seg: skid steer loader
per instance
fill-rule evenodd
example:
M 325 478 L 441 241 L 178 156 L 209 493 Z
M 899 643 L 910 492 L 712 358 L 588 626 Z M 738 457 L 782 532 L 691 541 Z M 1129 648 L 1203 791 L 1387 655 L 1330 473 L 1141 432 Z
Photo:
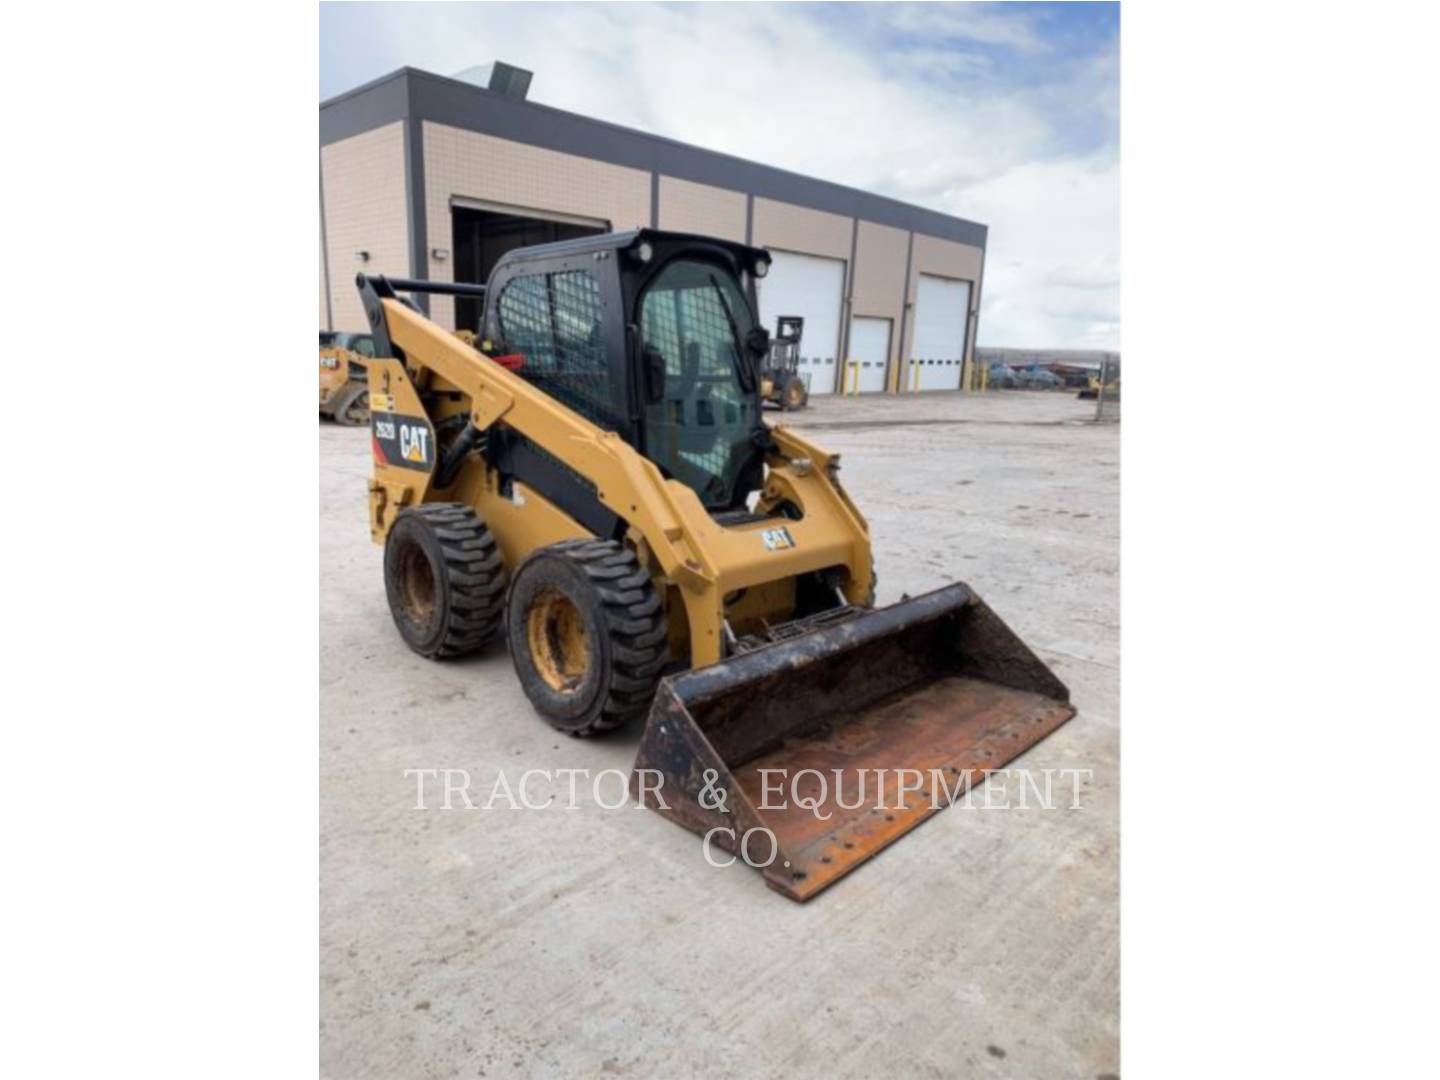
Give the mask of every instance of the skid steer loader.
M 365 366 L 366 358 L 373 356 L 373 339 L 368 335 L 319 331 L 319 413 L 344 425 L 357 426 L 368 423 L 368 396 Z
M 733 852 L 758 828 L 773 841 L 765 881 L 791 899 L 806 900 L 936 811 L 935 778 L 953 795 L 983 770 L 998 768 L 1073 716 L 1065 687 L 969 587 L 957 583 L 877 611 L 869 528 L 839 480 L 840 460 L 789 429 L 762 421 L 757 368 L 770 343 L 755 317 L 754 283 L 770 266 L 765 250 L 702 237 L 641 229 L 519 249 L 502 256 L 485 287 L 359 276 L 356 281 L 378 346 L 369 373 L 374 476 L 369 488 L 369 529 L 384 546 L 385 588 L 398 633 L 414 651 L 429 658 L 455 657 L 504 638 L 525 694 L 549 724 L 575 735 L 591 735 L 648 716 L 631 782 L 637 799 Z M 422 314 L 405 293 L 484 297 L 481 337 L 473 348 Z M 775 795 L 789 776 L 793 798 Z

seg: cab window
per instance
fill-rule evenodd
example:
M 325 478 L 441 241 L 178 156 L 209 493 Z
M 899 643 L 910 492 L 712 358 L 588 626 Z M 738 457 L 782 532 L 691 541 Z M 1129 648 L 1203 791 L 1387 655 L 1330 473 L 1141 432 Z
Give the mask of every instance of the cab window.
M 497 301 L 499 329 L 506 346 L 525 357 L 521 375 L 558 400 L 609 431 L 616 428 L 616 414 L 602 324 L 600 288 L 590 271 L 577 270 L 516 276 L 505 285 Z
M 709 509 L 728 508 L 746 493 L 736 491 L 739 475 L 757 451 L 751 438 L 758 422 L 755 396 L 742 388 L 739 375 L 744 338 L 755 323 L 749 305 L 729 272 L 702 260 L 678 259 L 666 266 L 646 289 L 641 302 L 640 323 L 643 345 L 655 349 L 664 357 L 666 374 L 662 400 L 646 404 L 646 453 L 671 475 L 693 489 Z

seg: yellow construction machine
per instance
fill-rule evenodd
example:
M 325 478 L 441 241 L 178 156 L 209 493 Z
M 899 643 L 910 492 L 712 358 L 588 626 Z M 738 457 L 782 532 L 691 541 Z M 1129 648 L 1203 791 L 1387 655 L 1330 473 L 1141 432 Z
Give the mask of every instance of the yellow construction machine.
M 575 735 L 592 735 L 648 716 L 631 782 L 636 798 L 733 851 L 757 828 L 774 840 L 765 880 L 791 899 L 806 900 L 936 811 L 935 778 L 953 795 L 1032 745 L 1074 715 L 1066 688 L 969 587 L 959 583 L 876 610 L 872 541 L 866 521 L 840 482 L 840 459 L 787 428 L 762 421 L 758 368 L 771 343 L 755 316 L 754 283 L 770 266 L 765 250 L 697 236 L 638 229 L 516 250 L 500 258 L 486 287 L 358 276 L 357 282 L 380 357 L 368 365 L 374 473 L 369 489 L 369 527 L 384 548 L 385 589 L 399 636 L 423 657 L 455 657 L 505 639 L 525 694 L 549 724 Z M 474 348 L 428 319 L 417 305 L 430 292 L 484 298 L 483 326 Z M 774 786 L 789 776 L 793 798 L 777 799 Z M 879 771 L 867 798 L 854 790 Z
M 368 334 L 319 331 L 319 413 L 351 427 L 369 422 L 365 361 L 374 356 L 373 338 Z
M 1120 377 L 1118 365 L 1109 370 L 1102 387 L 1102 376 L 1099 372 L 1088 375 L 1086 387 L 1077 392 L 1077 398 L 1084 400 L 1095 400 L 1099 398 L 1103 389 L 1104 396 L 1108 400 L 1118 400 L 1120 395 Z

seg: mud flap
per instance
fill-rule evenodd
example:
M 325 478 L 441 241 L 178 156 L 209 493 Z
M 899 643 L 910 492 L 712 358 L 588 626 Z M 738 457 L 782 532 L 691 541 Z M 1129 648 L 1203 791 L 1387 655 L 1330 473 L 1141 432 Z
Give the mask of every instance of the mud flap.
M 745 835 L 758 827 L 774 837 L 775 858 L 762 870 L 769 886 L 797 901 L 807 900 L 938 811 L 1064 723 L 1074 715 L 1067 688 L 967 586 L 958 584 L 662 681 L 642 741 L 630 787 L 636 798 L 702 836 L 717 828 L 713 843 L 734 852 Z M 748 854 L 762 862 L 769 854 L 769 838 L 756 840 Z

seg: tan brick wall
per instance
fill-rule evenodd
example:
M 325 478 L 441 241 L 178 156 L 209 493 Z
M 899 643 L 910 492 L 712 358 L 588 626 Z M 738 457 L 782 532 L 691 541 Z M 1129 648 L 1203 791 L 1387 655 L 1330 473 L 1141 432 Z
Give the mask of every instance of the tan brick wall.
M 319 282 L 319 314 L 318 321 L 320 329 L 330 329 L 328 323 L 325 254 L 323 225 L 318 237 L 319 260 L 317 266 L 317 274 Z
M 983 253 L 981 249 L 918 233 L 914 237 L 914 245 L 907 303 L 907 313 L 902 345 L 902 357 L 910 349 L 914 306 L 918 290 L 918 278 L 921 273 L 971 281 L 971 316 L 969 323 L 966 359 L 972 358 L 977 321 L 974 316 L 979 294 Z
M 921 273 L 979 282 L 982 254 L 981 249 L 917 233 L 914 242 L 914 274 L 911 282 L 912 296 L 916 286 L 913 277 Z
M 329 256 L 331 301 L 336 330 L 361 331 L 368 327 L 354 283 L 355 272 L 408 276 L 410 272 L 408 245 L 408 215 L 406 207 L 403 124 L 398 122 L 327 145 L 321 149 L 325 212 L 326 244 Z M 370 252 L 369 262 L 357 262 L 356 252 Z
M 520 208 L 566 213 L 608 221 L 616 232 L 649 225 L 651 173 L 579 157 L 426 121 L 423 125 L 423 135 L 427 237 L 430 250 L 452 248 L 450 202 L 452 195 L 478 199 Z M 446 329 L 455 326 L 452 298 L 436 296 L 431 297 L 431 317 Z M 431 256 L 428 269 L 430 280 L 453 281 L 453 260 L 438 261 Z
M 910 236 L 907 231 L 862 220 L 857 222 L 856 256 L 852 276 L 852 316 L 887 318 L 891 320 L 888 390 L 895 384 L 900 348 L 900 335 L 896 329 L 900 324 L 903 307 L 907 251 Z
M 713 236 L 744 243 L 746 228 L 746 197 L 744 193 L 662 175 L 659 181 L 658 225 L 661 229 Z
M 754 217 L 751 241 L 757 246 L 768 246 L 799 253 L 817 255 L 849 261 L 853 219 L 843 216 L 758 197 L 754 201 Z
M 906 263 L 909 235 L 906 231 L 861 220 L 857 223 L 856 262 L 853 273 L 852 291 L 854 315 L 890 318 L 898 324 L 904 298 Z M 898 350 L 898 335 L 892 334 L 892 357 Z

